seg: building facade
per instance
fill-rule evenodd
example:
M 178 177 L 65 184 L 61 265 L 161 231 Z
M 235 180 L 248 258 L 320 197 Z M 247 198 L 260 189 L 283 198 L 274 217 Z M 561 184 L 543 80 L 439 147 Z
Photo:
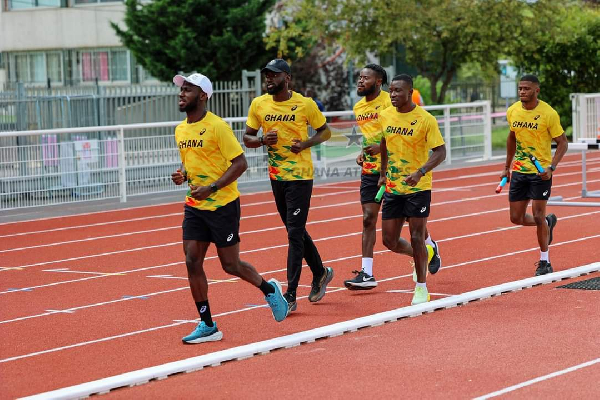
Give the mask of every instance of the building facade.
M 122 1 L 100 0 L 0 0 L 0 88 L 3 82 L 22 82 L 28 86 L 64 86 L 93 84 L 112 85 L 152 82 L 157 82 L 138 65 L 128 49 L 123 46 L 111 26 L 110 22 L 121 23 L 125 15 L 125 6 Z

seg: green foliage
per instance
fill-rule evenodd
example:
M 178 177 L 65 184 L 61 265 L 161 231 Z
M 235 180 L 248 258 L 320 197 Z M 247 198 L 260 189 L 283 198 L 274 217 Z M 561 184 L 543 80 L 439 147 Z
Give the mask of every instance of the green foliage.
M 407 63 L 416 67 L 419 73 L 430 81 L 430 104 L 443 102 L 447 88 L 461 66 L 467 63 L 477 63 L 488 66 L 495 66 L 501 54 L 517 45 L 525 53 L 540 35 L 552 35 L 555 24 L 556 12 L 563 2 L 555 0 L 539 0 L 535 3 L 530 3 L 525 0 L 394 0 L 372 0 L 368 2 L 361 0 L 290 0 L 289 5 L 288 26 L 292 33 L 283 31 L 272 32 L 268 39 L 271 44 L 278 43 L 281 51 L 285 50 L 282 38 L 293 36 L 296 44 L 309 43 L 311 38 L 323 38 L 330 42 L 334 41 L 343 46 L 352 58 L 356 58 L 360 63 L 365 62 L 366 51 L 376 51 L 380 54 L 391 53 L 401 47 L 405 53 Z M 438 81 L 443 84 L 438 91 Z
M 533 73 L 539 77 L 541 84 L 540 98 L 547 102 L 556 109 L 560 116 L 563 128 L 570 126 L 572 117 L 570 93 L 598 92 L 600 88 L 600 12 L 596 10 L 575 6 L 567 9 L 561 13 L 561 22 L 559 31 L 557 35 L 540 38 L 531 52 L 526 54 L 521 52 L 515 51 L 510 55 L 516 66 L 524 73 Z
M 221 0 L 217 2 L 205 0 L 159 0 L 148 2 L 137 0 L 126 0 L 125 29 L 112 22 L 113 28 L 125 46 L 129 48 L 140 64 L 154 76 L 163 81 L 170 81 L 174 74 L 179 71 L 189 72 L 194 71 L 200 72 L 208 76 L 213 80 L 229 80 L 236 79 L 242 69 L 254 69 L 264 65 L 272 57 L 266 54 L 263 39 L 265 28 L 265 14 L 273 4 L 275 0 Z

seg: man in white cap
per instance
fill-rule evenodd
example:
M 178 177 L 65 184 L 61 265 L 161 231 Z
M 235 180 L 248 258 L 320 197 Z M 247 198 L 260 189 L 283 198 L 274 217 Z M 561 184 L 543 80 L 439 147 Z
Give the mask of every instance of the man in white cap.
M 247 168 L 247 162 L 241 146 L 229 125 L 223 119 L 206 110 L 206 103 L 213 93 L 211 81 L 203 74 L 195 73 L 187 77 L 178 74 L 172 81 L 180 87 L 179 110 L 188 116 L 175 130 L 175 139 L 180 152 L 182 166 L 171 177 L 175 184 L 180 185 L 187 181 L 189 186 L 184 207 L 183 232 L 183 245 L 190 287 L 201 321 L 193 332 L 182 339 L 184 343 L 198 343 L 221 340 L 222 333 L 212 319 L 208 299 L 208 283 L 203 267 L 205 256 L 210 243 L 215 243 L 218 256 L 224 271 L 251 283 L 262 291 L 276 321 L 284 321 L 288 312 L 288 305 L 282 293 L 280 283 L 273 278 L 267 283 L 250 263 L 239 260 L 239 247 L 240 201 L 236 181 Z

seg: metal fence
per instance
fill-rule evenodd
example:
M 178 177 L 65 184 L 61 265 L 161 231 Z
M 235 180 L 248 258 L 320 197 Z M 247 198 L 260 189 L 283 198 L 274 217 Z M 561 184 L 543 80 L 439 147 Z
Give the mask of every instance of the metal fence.
M 572 106 L 573 140 L 574 143 L 582 139 L 600 139 L 600 93 L 576 93 L 571 94 Z
M 118 199 L 123 202 L 130 196 L 145 195 L 162 192 L 180 191 L 186 189 L 172 183 L 169 175 L 180 166 L 180 156 L 174 140 L 173 129 L 179 122 L 169 122 L 0 133 L 0 210 L 106 199 Z M 448 148 L 446 163 L 475 158 L 488 159 L 491 155 L 491 119 L 489 102 L 470 103 L 425 107 L 436 114 Z M 361 136 L 351 111 L 325 113 L 333 132 L 331 140 L 312 148 L 316 180 L 347 176 L 359 177 L 360 169 L 354 161 L 361 148 Z M 245 149 L 249 167 L 238 182 L 243 184 L 268 180 L 267 154 L 264 148 Z M 245 118 L 226 118 L 241 143 L 245 129 Z
M 172 121 L 184 118 L 176 106 L 180 89 L 171 84 L 156 85 L 108 86 L 58 87 L 51 88 L 26 87 L 22 84 L 16 84 L 13 90 L 0 92 L 0 131 L 18 131 L 143 123 Z M 239 117 L 245 115 L 253 98 L 261 93 L 259 71 L 243 71 L 242 81 L 214 82 L 214 92 L 207 105 L 210 110 L 223 117 Z

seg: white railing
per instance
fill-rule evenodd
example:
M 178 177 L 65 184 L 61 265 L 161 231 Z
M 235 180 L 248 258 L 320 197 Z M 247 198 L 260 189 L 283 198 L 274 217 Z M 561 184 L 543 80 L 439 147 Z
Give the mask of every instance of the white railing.
M 106 199 L 118 199 L 124 203 L 131 196 L 186 190 L 171 183 L 170 175 L 181 163 L 172 132 L 179 121 L 166 122 L 11 132 L 0 132 L 0 210 Z M 489 159 L 491 155 L 491 125 L 490 102 L 478 102 L 426 107 L 430 112 L 435 113 L 448 148 L 446 164 L 466 159 Z M 333 134 L 329 141 L 312 149 L 315 166 L 315 179 L 326 179 L 343 176 L 358 177 L 361 171 L 354 161 L 361 148 L 360 134 L 351 111 L 325 112 Z M 241 185 L 268 180 L 267 165 L 267 154 L 264 148 L 245 150 L 249 168 L 239 180 Z M 225 118 L 232 126 L 238 140 L 242 142 L 246 118 Z
M 600 139 L 600 93 L 571 93 L 572 107 L 573 138 L 573 142 L 577 142 L 581 139 Z

